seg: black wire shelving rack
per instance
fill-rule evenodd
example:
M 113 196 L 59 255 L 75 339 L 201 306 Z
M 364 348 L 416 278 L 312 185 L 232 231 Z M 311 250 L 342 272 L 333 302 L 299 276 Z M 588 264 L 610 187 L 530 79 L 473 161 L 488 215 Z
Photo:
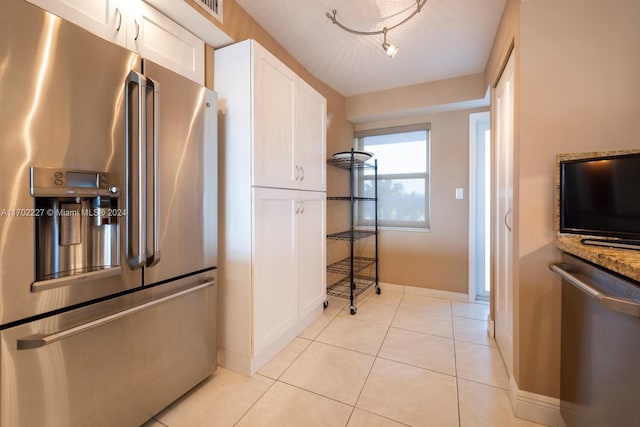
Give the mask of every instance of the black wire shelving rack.
M 349 229 L 342 231 L 328 234 L 326 239 L 345 241 L 349 243 L 349 256 L 327 266 L 327 272 L 339 277 L 327 286 L 327 295 L 350 299 L 350 312 L 353 316 L 358 311 L 355 302 L 355 298 L 374 285 L 376 293 L 380 294 L 378 263 L 378 214 L 377 159 L 372 162 L 368 162 L 362 159 L 355 150 L 351 148 L 351 152 L 339 157 L 334 157 L 327 160 L 328 165 L 349 171 L 350 189 L 350 195 L 342 197 L 326 197 L 330 201 L 344 201 L 349 203 L 350 211 Z M 374 197 L 358 197 L 356 189 L 358 173 L 366 168 L 374 171 Z M 357 226 L 356 216 L 357 206 L 361 203 L 374 203 L 373 227 L 361 228 Z M 361 256 L 356 254 L 356 242 L 368 238 L 374 238 L 374 251 L 373 256 Z M 327 300 L 325 306 L 329 305 Z

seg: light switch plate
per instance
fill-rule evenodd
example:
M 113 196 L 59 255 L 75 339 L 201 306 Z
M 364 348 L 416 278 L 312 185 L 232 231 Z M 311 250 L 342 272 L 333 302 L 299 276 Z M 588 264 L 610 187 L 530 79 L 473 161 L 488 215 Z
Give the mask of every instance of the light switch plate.
M 464 192 L 463 188 L 456 188 L 456 190 L 455 195 L 456 199 L 460 200 L 464 198 Z

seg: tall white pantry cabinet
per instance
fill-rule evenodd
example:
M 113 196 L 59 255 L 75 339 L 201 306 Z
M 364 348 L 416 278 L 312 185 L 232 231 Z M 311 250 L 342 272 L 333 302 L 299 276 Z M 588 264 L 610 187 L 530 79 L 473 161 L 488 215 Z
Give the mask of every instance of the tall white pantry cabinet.
M 220 190 L 220 229 L 218 363 L 222 366 L 251 376 L 310 324 L 322 311 L 326 295 L 326 100 L 311 87 L 254 40 L 248 40 L 215 51 L 214 68 L 215 89 L 219 96 L 220 163 L 219 168 Z

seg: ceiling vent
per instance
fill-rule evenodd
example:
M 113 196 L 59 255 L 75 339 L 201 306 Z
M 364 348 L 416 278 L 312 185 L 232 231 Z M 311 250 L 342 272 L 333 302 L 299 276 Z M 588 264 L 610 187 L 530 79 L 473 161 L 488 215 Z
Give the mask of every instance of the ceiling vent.
M 223 23 L 223 0 L 195 0 L 195 2 L 210 14 L 216 18 L 219 22 Z

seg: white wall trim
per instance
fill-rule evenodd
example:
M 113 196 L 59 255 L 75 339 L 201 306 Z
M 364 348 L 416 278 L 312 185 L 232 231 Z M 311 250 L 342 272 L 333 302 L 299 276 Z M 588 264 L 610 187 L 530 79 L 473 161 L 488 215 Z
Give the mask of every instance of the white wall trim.
M 403 292 L 407 294 L 417 295 L 450 300 L 465 303 L 469 302 L 468 294 L 455 292 L 420 287 L 379 282 L 383 293 L 386 289 L 397 292 Z
M 547 426 L 556 427 L 567 427 L 560 413 L 560 399 L 521 390 L 520 391 L 513 375 L 510 378 L 510 394 L 512 406 L 517 417 Z

